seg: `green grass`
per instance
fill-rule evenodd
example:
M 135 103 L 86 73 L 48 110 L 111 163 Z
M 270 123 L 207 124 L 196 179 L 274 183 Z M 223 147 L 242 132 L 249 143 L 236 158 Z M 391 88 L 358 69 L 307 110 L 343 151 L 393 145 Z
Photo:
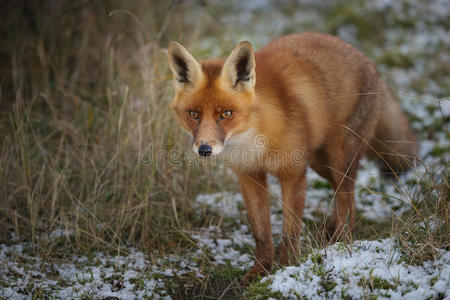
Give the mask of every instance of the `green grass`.
M 250 285 L 246 290 L 244 296 L 245 299 L 263 299 L 265 300 L 271 298 L 279 299 L 283 296 L 279 293 L 275 293 L 270 291 L 268 287 L 271 282 L 268 280 L 264 282 L 258 281 Z

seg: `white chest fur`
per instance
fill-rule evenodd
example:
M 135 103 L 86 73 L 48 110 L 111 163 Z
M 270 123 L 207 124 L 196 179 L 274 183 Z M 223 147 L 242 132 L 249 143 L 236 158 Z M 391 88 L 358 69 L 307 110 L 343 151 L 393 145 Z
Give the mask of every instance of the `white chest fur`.
M 255 129 L 250 129 L 246 131 L 231 137 L 225 141 L 222 153 L 223 160 L 225 165 L 232 166 L 239 169 L 250 169 L 254 168 L 261 163 L 264 154 L 266 150 L 268 141 L 266 136 L 258 134 Z

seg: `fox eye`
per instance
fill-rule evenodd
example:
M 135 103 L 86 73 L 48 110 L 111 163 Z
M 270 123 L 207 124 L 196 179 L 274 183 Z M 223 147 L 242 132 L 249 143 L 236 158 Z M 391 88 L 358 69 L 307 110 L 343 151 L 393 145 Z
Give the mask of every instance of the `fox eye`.
M 221 115 L 221 119 L 228 119 L 232 116 L 233 112 L 234 111 L 228 110 L 224 111 Z
M 192 119 L 198 120 L 199 118 L 199 113 L 196 111 L 190 110 L 189 109 L 188 114 Z

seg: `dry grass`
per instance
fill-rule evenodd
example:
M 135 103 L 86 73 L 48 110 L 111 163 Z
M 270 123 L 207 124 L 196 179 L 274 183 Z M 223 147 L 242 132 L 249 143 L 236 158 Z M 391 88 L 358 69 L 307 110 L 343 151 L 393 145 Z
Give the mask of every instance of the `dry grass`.
M 21 11 L 7 19 L 11 22 L 2 25 L 8 43 L 2 43 L 2 53 L 6 53 L 2 74 L 1 122 L 0 181 L 0 220 L 5 242 L 11 229 L 20 236 L 36 242 L 36 237 L 57 228 L 67 228 L 76 232 L 66 246 L 86 250 L 106 248 L 118 251 L 123 244 L 137 244 L 150 248 L 164 248 L 177 242 L 177 234 L 173 227 L 186 222 L 185 214 L 189 214 L 188 198 L 201 187 L 206 190 L 215 184 L 213 173 L 182 163 L 177 165 L 168 163 L 164 156 L 170 151 L 186 149 L 186 139 L 175 123 L 168 106 L 172 88 L 164 51 L 169 36 L 183 35 L 184 29 L 181 23 L 167 21 L 177 18 L 189 4 L 161 1 L 124 3 L 111 1 L 58 2 L 46 1 L 42 6 L 28 1 L 20 1 Z M 174 207 L 178 212 L 178 225 L 172 217 Z
M 414 194 L 414 198 L 411 201 L 413 209 L 408 214 L 395 218 L 392 228 L 392 234 L 403 253 L 403 259 L 406 263 L 420 265 L 425 261 L 433 261 L 440 257 L 440 249 L 450 250 L 450 200 L 448 175 L 448 167 L 445 161 L 441 161 L 438 166 L 429 166 L 429 168 L 422 178 L 419 184 L 421 191 Z M 437 168 L 439 172 L 433 172 L 433 167 Z

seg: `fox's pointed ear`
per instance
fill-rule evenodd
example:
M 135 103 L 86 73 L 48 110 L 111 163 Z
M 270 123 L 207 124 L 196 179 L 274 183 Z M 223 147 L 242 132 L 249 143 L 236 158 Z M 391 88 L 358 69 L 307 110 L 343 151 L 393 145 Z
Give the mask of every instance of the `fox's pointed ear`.
M 174 76 L 174 80 L 176 89 L 181 89 L 185 88 L 189 86 L 195 86 L 202 80 L 203 76 L 203 72 L 201 66 L 187 50 L 180 44 L 176 42 L 171 42 L 168 47 L 168 58 L 169 66 Z
M 221 77 L 228 81 L 231 85 L 233 89 L 240 90 L 250 90 L 254 88 L 256 78 L 255 75 L 255 60 L 254 55 L 253 48 L 250 42 L 245 41 L 238 44 L 233 50 L 229 56 L 226 60 L 223 66 L 221 73 Z

